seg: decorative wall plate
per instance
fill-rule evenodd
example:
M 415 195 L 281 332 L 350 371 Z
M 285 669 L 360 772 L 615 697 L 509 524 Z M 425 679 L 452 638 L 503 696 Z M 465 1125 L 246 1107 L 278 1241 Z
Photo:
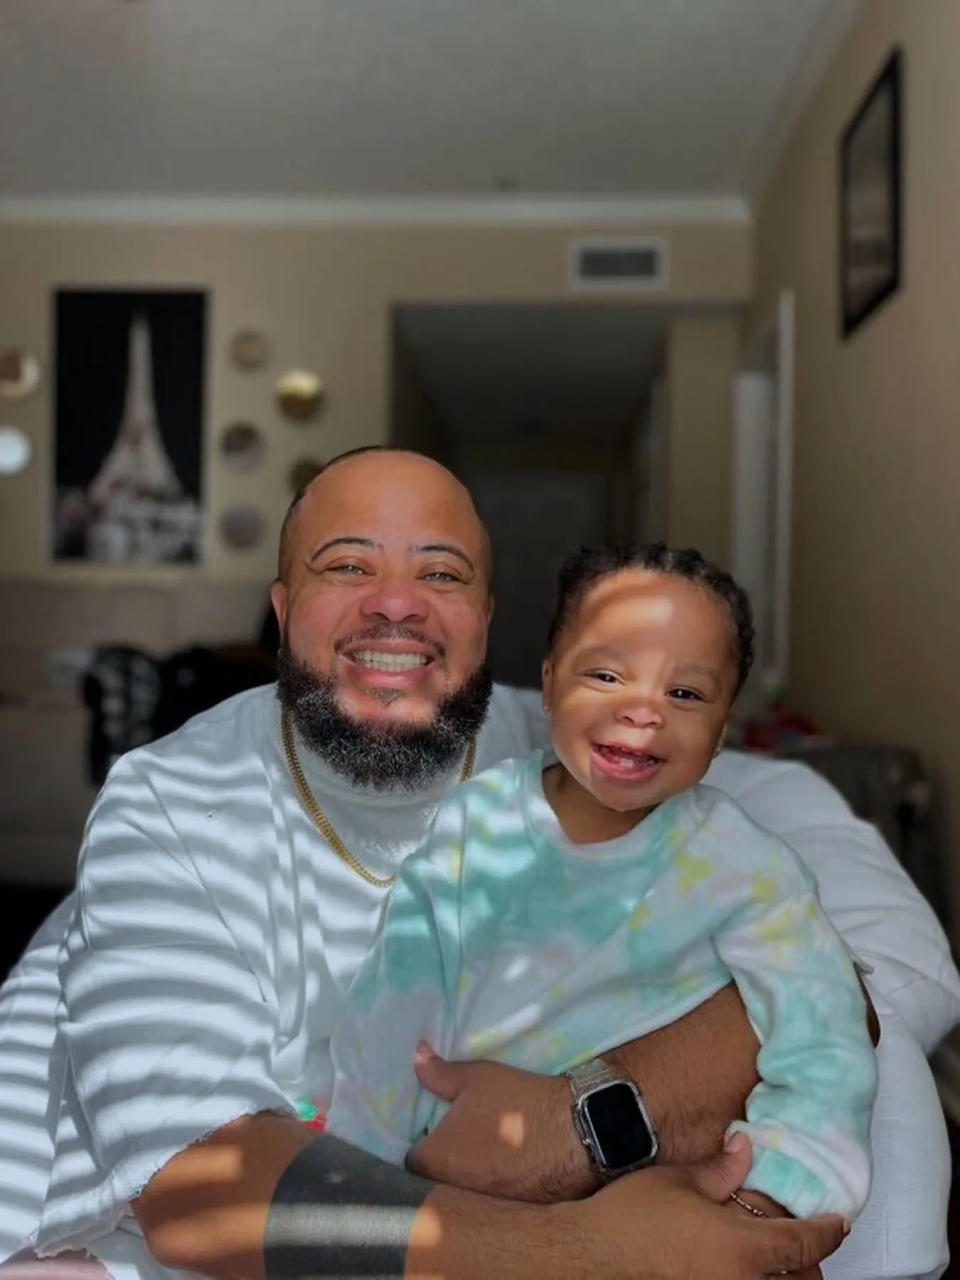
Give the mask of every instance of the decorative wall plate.
M 310 457 L 302 457 L 297 459 L 291 464 L 288 474 L 288 481 L 291 492 L 295 495 L 308 484 L 321 471 L 324 464 L 320 460 Z
M 313 371 L 302 369 L 289 369 L 279 376 L 276 385 L 276 395 L 282 413 L 290 420 L 296 422 L 308 421 L 314 417 L 319 409 L 326 389 L 320 377 Z
M 32 455 L 32 446 L 29 438 L 23 430 L 17 426 L 0 426 L 0 475 L 14 475 L 24 470 L 28 464 Z
M 257 330 L 239 330 L 232 338 L 229 345 L 230 358 L 236 367 L 245 371 L 254 371 L 262 368 L 268 363 L 270 356 L 270 344 L 265 335 Z
M 41 377 L 41 368 L 39 360 L 31 354 L 19 348 L 8 348 L 0 352 L 0 396 L 11 399 L 22 399 L 33 393 L 39 385 Z
M 264 536 L 265 523 L 262 515 L 258 509 L 252 506 L 239 504 L 228 508 L 222 514 L 219 524 L 221 536 L 226 544 L 234 550 L 248 550 L 258 545 Z
M 224 464 L 234 470 L 245 471 L 253 469 L 262 461 L 266 447 L 263 435 L 255 425 L 247 422 L 234 422 L 225 427 L 220 436 L 218 446 L 220 457 Z

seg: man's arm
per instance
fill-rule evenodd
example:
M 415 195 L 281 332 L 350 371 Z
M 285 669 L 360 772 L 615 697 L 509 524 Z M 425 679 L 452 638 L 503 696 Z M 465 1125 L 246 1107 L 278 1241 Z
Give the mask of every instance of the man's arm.
M 51 1068 L 55 1125 L 51 1169 L 36 1231 L 38 1251 L 75 1247 L 110 1230 L 134 1197 L 171 1158 L 245 1114 L 291 1110 L 289 1099 L 273 1079 L 269 1057 L 277 1035 L 276 1006 L 242 951 L 185 848 L 155 787 L 164 771 L 150 768 L 150 754 L 124 757 L 114 768 L 89 819 L 79 866 L 75 913 L 61 952 L 57 1053 L 68 1066 Z M 238 886 L 224 877 L 220 882 L 225 902 Z
M 416 1070 L 422 1085 L 453 1104 L 438 1125 L 408 1156 L 409 1167 L 438 1181 L 506 1197 L 547 1201 L 585 1195 L 599 1187 L 598 1177 L 572 1127 L 570 1089 L 565 1078 L 542 1076 L 491 1062 L 446 1062 L 437 1056 L 417 1058 Z M 759 1046 L 736 987 L 732 983 L 679 1020 L 606 1053 L 605 1058 L 639 1084 L 658 1130 L 662 1164 L 682 1164 L 704 1159 L 720 1151 L 728 1124 L 744 1115 L 744 1102 L 759 1080 L 756 1063 Z M 877 1035 L 868 1015 L 868 1026 L 875 1044 Z
M 482 1280 L 495 1273 L 505 1280 L 640 1277 L 665 1280 L 709 1273 L 716 1280 L 750 1280 L 783 1269 L 814 1276 L 816 1263 L 839 1245 L 845 1232 L 842 1220 L 835 1217 L 799 1223 L 738 1219 L 724 1210 L 730 1191 L 741 1184 L 751 1158 L 745 1141 L 696 1169 L 661 1169 L 632 1174 L 584 1201 L 553 1205 L 516 1204 L 449 1187 L 436 1187 L 328 1136 L 317 1138 L 289 1117 L 261 1115 L 237 1121 L 172 1159 L 151 1181 L 133 1206 L 152 1253 L 166 1265 L 195 1270 L 219 1280 L 288 1280 L 301 1276 L 367 1275 Z
M 660 1158 L 663 1163 L 689 1163 L 713 1155 L 721 1148 L 728 1123 L 742 1115 L 745 1100 L 759 1080 L 756 1064 L 759 1045 L 736 987 L 731 983 L 683 1018 L 603 1055 L 640 1086 L 656 1125 L 660 1144 Z
M 260 1113 L 235 1120 L 174 1156 L 153 1176 L 131 1206 L 153 1256 L 166 1266 L 184 1268 L 226 1280 L 233 1276 L 263 1279 L 263 1240 L 271 1199 L 283 1172 L 317 1136 L 289 1114 Z
M 489 1061 L 447 1062 L 438 1057 L 419 1057 L 415 1066 L 421 1084 L 452 1104 L 436 1128 L 415 1146 L 408 1157 L 408 1166 L 429 1177 L 474 1190 L 520 1199 L 547 1201 L 587 1195 L 599 1186 L 599 1180 L 572 1125 L 570 1088 L 564 1077 L 543 1076 Z M 718 1153 L 730 1121 L 742 1116 L 745 1099 L 758 1080 L 756 1058 L 759 1047 L 736 988 L 730 985 L 677 1021 L 603 1055 L 640 1086 L 658 1131 L 663 1165 L 693 1162 Z
M 705 1003 L 677 1022 L 624 1045 L 604 1055 L 641 1086 L 653 1116 L 657 1119 L 663 1162 L 670 1163 L 692 1162 L 709 1156 L 719 1149 L 730 1121 L 742 1117 L 745 1100 L 760 1079 L 755 1064 L 760 1045 L 748 1019 L 737 988 L 731 983 Z M 867 1007 L 867 1029 L 874 1047 L 880 1041 L 880 1027 L 870 996 L 857 974 Z

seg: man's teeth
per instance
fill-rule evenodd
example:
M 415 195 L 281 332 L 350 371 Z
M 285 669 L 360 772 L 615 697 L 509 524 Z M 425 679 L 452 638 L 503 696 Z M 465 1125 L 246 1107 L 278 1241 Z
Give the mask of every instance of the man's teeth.
M 370 650 L 364 650 L 353 653 L 353 660 L 361 665 L 385 671 L 397 671 L 415 668 L 426 664 L 428 660 L 426 655 L 418 653 L 394 653 Z

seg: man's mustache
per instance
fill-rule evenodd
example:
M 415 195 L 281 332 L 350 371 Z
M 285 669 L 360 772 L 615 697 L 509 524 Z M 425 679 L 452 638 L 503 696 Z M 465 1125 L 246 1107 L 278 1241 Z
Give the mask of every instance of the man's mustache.
M 338 654 L 362 641 L 381 640 L 408 640 L 430 649 L 438 659 L 444 658 L 446 650 L 442 643 L 431 638 L 418 629 L 402 624 L 380 623 L 354 631 L 334 643 L 334 652 Z

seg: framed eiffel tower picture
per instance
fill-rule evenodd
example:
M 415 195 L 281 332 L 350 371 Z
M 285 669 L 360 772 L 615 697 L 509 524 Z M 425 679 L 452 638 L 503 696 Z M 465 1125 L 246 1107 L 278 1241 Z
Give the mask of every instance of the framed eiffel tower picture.
M 203 513 L 202 484 L 206 293 L 198 290 L 163 291 L 59 289 L 54 296 L 55 358 L 54 559 L 113 564 L 191 563 L 201 560 Z

